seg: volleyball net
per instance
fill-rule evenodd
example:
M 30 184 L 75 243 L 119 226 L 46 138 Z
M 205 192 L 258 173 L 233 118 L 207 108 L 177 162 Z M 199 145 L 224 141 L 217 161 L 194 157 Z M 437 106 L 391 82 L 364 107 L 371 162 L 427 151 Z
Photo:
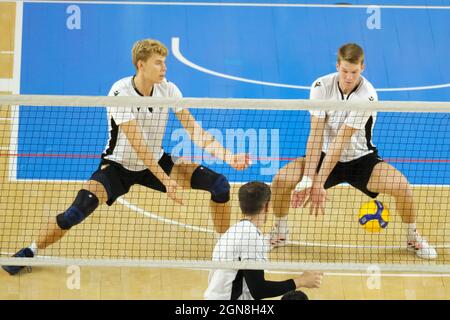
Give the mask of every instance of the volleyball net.
M 284 270 L 365 270 L 374 264 L 384 270 L 450 272 L 450 110 L 450 103 L 397 101 L 373 102 L 244 99 L 96 97 L 0 95 L 0 265 L 95 265 L 203 268 L 242 268 Z M 412 188 L 418 230 L 438 252 L 438 258 L 424 261 L 406 249 L 406 230 L 398 211 L 402 199 L 380 194 L 377 198 L 388 211 L 372 217 L 370 223 L 386 222 L 379 232 L 372 232 L 361 224 L 360 207 L 372 199 L 345 182 L 327 190 L 328 198 L 324 215 L 310 215 L 309 208 L 290 208 L 288 218 L 289 237 L 286 245 L 272 248 L 267 262 L 211 261 L 214 247 L 220 237 L 212 217 L 230 211 L 229 225 L 233 225 L 242 219 L 238 198 L 238 188 L 250 181 L 262 181 L 272 186 L 272 200 L 267 221 L 260 231 L 269 236 L 274 222 L 273 181 L 280 170 L 305 155 L 310 129 L 310 110 L 315 112 L 334 110 L 353 115 L 354 121 L 364 125 L 365 139 L 372 142 L 381 157 L 405 176 Z M 130 171 L 142 170 L 142 164 L 135 153 L 126 148 L 118 120 L 131 112 L 145 135 L 149 151 L 158 161 L 162 151 L 154 148 L 157 141 L 175 164 L 171 176 L 187 182 L 180 194 L 184 204 L 177 204 L 164 193 L 148 188 L 148 176 L 136 177 L 128 193 L 120 197 L 111 205 L 101 205 L 83 222 L 75 226 L 59 241 L 39 251 L 33 259 L 10 258 L 16 251 L 52 234 L 58 215 L 70 207 L 78 193 L 96 170 L 114 166 L 120 161 L 128 171 L 121 171 L 119 184 L 130 178 Z M 252 162 L 245 170 L 238 170 L 199 147 L 199 143 L 180 122 L 174 112 L 178 108 L 188 108 L 200 126 L 231 154 L 248 153 Z M 230 200 L 225 204 L 214 203 L 210 192 L 191 188 L 190 170 L 201 165 L 225 176 L 231 185 Z M 287 171 L 286 180 L 299 173 Z M 324 129 L 331 131 L 340 129 L 332 125 Z M 326 117 L 339 117 L 338 113 L 329 113 Z M 102 154 L 111 160 L 102 163 Z M 374 127 L 366 124 L 370 117 Z M 347 152 L 347 160 L 355 155 Z M 122 153 L 121 158 L 110 157 Z M 330 140 L 329 149 L 335 145 Z

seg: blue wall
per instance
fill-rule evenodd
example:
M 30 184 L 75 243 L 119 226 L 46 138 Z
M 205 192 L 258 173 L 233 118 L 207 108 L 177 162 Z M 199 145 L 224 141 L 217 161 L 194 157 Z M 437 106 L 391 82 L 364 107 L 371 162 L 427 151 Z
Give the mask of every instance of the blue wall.
M 129 50 L 138 38 L 157 38 L 170 48 L 171 38 L 180 37 L 180 50 L 186 58 L 203 67 L 222 73 L 255 80 L 304 86 L 309 86 L 316 77 L 335 71 L 336 49 L 345 42 L 357 42 L 365 49 L 367 66 L 364 74 L 376 88 L 402 88 L 450 83 L 450 10 L 381 9 L 381 29 L 369 29 L 366 24 L 371 15 L 365 8 L 317 8 L 111 5 L 78 4 L 81 11 L 81 29 L 69 30 L 66 25 L 68 4 L 38 4 L 24 3 L 21 94 L 106 95 L 115 80 L 134 73 Z M 18 179 L 87 179 L 98 164 L 98 157 L 107 141 L 107 122 L 105 110 L 98 108 L 90 110 L 22 107 L 20 111 L 19 153 L 27 155 L 18 158 Z M 450 179 L 450 118 L 448 114 L 410 114 L 380 113 L 373 136 L 381 154 L 407 175 L 411 182 L 418 184 L 447 184 Z M 257 163 L 245 172 L 237 172 L 224 165 L 211 165 L 214 169 L 226 173 L 232 181 L 262 180 L 271 182 L 273 169 L 286 163 L 288 159 L 303 155 L 309 127 L 307 112 L 273 112 L 191 110 L 205 128 L 218 128 L 224 135 L 227 128 L 254 129 L 258 136 L 268 130 L 267 155 L 283 159 L 278 163 Z M 185 96 L 194 97 L 274 98 L 308 98 L 308 90 L 283 88 L 239 82 L 202 73 L 187 66 L 170 54 L 167 60 L 169 70 L 166 77 L 177 84 Z M 440 89 L 379 92 L 379 100 L 450 101 L 450 87 Z M 169 151 L 179 143 L 167 130 L 164 147 Z M 259 143 L 257 149 L 249 150 L 257 157 L 264 156 L 264 146 Z M 444 1 L 423 1 L 415 4 L 442 5 Z M 180 126 L 172 117 L 168 128 L 176 130 Z M 279 139 L 279 155 L 270 148 Z M 381 5 L 390 1 L 376 1 Z M 278 1 L 285 4 L 293 1 Z M 319 1 L 304 1 L 311 4 Z

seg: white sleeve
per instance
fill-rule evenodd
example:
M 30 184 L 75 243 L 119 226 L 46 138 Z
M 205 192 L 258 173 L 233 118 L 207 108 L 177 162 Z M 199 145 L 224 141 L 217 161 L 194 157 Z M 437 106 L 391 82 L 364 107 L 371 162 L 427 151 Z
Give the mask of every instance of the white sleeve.
M 320 100 L 325 98 L 324 91 L 323 82 L 319 79 L 312 84 L 310 91 L 310 100 Z M 309 110 L 310 114 L 316 117 L 321 118 L 325 118 L 326 116 L 326 111 L 324 110 Z
M 108 112 L 113 119 L 116 125 L 119 125 L 124 123 L 135 119 L 135 117 L 133 113 L 132 112 L 132 108 L 131 105 L 129 109 L 128 109 L 113 107 L 108 107 Z M 126 95 L 121 92 L 120 88 L 117 88 L 114 84 L 109 92 L 108 96 L 124 96 Z
M 170 93 L 170 97 L 182 98 L 183 97 L 181 92 L 177 86 L 175 84 L 171 83 Z M 172 111 L 176 113 L 177 113 L 183 110 L 183 108 L 182 107 L 178 107 L 176 108 L 172 108 Z

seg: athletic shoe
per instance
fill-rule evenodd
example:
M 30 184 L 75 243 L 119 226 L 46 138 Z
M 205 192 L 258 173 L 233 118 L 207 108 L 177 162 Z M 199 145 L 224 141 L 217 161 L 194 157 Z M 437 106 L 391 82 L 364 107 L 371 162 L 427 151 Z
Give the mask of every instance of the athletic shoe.
M 410 251 L 415 252 L 418 257 L 424 259 L 436 259 L 437 257 L 437 253 L 434 247 L 433 247 L 424 239 L 416 232 L 416 234 L 412 237 L 414 238 L 409 238 L 407 241 L 407 249 Z
M 26 258 L 32 258 L 35 256 L 30 248 L 23 248 L 11 257 Z M 20 272 L 26 266 L 2 266 L 3 269 L 11 275 L 14 275 Z

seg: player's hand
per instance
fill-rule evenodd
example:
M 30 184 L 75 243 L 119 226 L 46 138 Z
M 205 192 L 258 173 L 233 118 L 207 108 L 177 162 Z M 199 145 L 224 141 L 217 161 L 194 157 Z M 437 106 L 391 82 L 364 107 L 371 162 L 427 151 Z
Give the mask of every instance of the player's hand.
M 251 166 L 250 154 L 241 153 L 237 154 L 231 155 L 226 158 L 226 162 L 232 167 L 237 170 L 242 170 L 246 169 L 250 164 Z
M 319 213 L 324 214 L 325 214 L 325 205 L 327 198 L 327 193 L 325 189 L 321 186 L 314 185 L 311 189 L 310 194 L 308 199 L 304 204 L 305 207 L 309 202 L 310 204 L 310 214 L 314 214 L 316 217 Z
M 310 196 L 311 188 L 307 188 L 300 191 L 293 191 L 291 199 L 291 206 L 292 208 L 296 208 L 303 207 L 305 203 L 309 198 Z
M 181 190 L 180 186 L 173 180 L 169 180 L 168 184 L 166 186 L 167 193 L 168 197 L 175 201 L 176 203 L 180 204 L 184 204 L 183 201 L 183 199 L 180 192 Z
M 305 271 L 301 276 L 293 280 L 295 281 L 297 289 L 298 288 L 302 287 L 307 288 L 319 288 L 322 282 L 323 274 L 322 272 L 312 271 Z

